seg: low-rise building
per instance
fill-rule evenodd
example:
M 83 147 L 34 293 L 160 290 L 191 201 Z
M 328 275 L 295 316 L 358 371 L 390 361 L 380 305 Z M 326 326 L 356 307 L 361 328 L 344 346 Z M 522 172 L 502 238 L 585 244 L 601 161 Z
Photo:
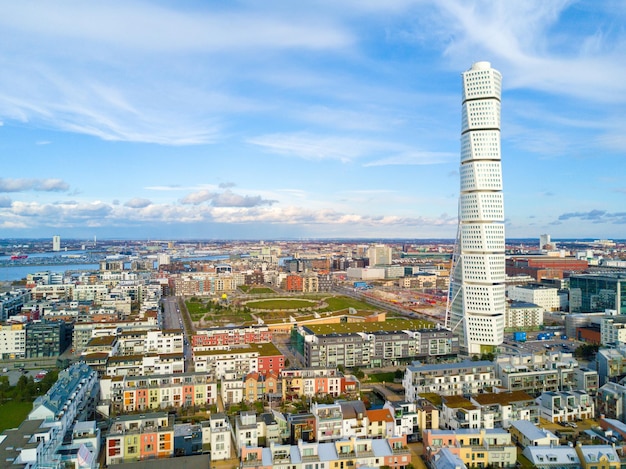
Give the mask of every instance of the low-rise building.
M 459 363 L 449 363 L 430 365 L 426 365 L 416 362 L 406 368 L 402 384 L 405 391 L 405 397 L 407 401 L 416 401 L 421 393 L 435 393 L 443 396 L 476 394 L 480 391 L 490 390 L 501 385 L 501 381 L 496 375 L 496 368 L 491 361 L 464 361 Z
M 423 436 L 426 460 L 432 461 L 441 450 L 447 447 L 452 453 L 456 455 L 467 465 L 473 467 L 484 467 L 489 466 L 509 468 L 514 467 L 517 461 L 517 450 L 511 439 L 511 435 L 505 429 L 483 429 L 431 430 L 424 430 Z
M 577 391 L 549 392 L 542 393 L 537 399 L 539 406 L 540 417 L 552 422 L 562 422 L 573 421 L 577 419 L 587 419 L 595 417 L 595 407 L 592 397 L 584 391 L 576 390 Z
M 217 400 L 217 382 L 212 375 L 200 372 L 165 375 L 129 376 L 104 377 L 100 380 L 101 394 L 101 400 L 109 403 L 117 413 L 164 409 L 169 407 L 182 408 L 180 407 L 199 406 L 204 407 L 216 404 Z
M 515 420 L 510 423 L 509 431 L 512 437 L 512 441 L 519 446 L 523 448 L 530 446 L 559 446 L 559 438 L 547 429 L 541 428 L 528 420 Z
M 105 441 L 105 459 L 107 465 L 151 459 L 172 457 L 174 453 L 174 435 L 173 418 L 169 416 L 167 412 L 158 412 L 140 415 L 129 415 L 119 416 L 113 419 Z

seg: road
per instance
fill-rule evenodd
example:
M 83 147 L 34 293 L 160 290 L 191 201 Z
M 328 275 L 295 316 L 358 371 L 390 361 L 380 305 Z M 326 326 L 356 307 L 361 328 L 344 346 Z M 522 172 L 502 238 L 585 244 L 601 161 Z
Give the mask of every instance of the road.
M 183 330 L 184 344 L 185 371 L 189 372 L 194 370 L 191 342 L 188 331 L 184 326 L 177 297 L 171 296 L 162 299 L 163 311 L 161 319 L 162 328 L 173 330 Z

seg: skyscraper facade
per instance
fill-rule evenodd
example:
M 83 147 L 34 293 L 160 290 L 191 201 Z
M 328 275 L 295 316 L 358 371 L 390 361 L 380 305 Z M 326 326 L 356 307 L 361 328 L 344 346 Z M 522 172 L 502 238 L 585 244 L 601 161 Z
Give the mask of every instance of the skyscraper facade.
M 487 62 L 478 62 L 462 75 L 463 85 L 460 178 L 459 219 L 457 239 L 453 263 L 448 312 L 448 326 L 459 336 L 462 351 L 472 355 L 494 352 L 496 347 L 503 342 L 505 315 L 505 239 L 500 142 L 501 74 Z
M 61 249 L 61 239 L 59 235 L 55 235 L 54 237 L 53 235 L 52 246 L 52 250 L 55 251 L 60 251 Z

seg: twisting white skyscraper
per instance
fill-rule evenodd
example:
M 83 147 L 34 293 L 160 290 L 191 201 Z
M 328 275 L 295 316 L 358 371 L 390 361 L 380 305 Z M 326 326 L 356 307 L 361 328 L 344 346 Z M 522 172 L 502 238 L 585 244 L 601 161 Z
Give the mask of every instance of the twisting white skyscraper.
M 448 312 L 449 327 L 461 338 L 462 350 L 471 355 L 495 352 L 495 347 L 503 343 L 505 304 L 505 237 L 500 142 L 501 74 L 487 62 L 477 62 L 463 75 L 462 127 L 461 142 L 459 220 L 457 240 L 453 263 Z

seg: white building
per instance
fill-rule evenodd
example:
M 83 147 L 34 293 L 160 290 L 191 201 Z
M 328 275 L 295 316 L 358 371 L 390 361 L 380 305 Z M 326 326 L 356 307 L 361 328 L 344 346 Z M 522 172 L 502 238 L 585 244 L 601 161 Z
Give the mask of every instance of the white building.
M 477 62 L 467 71 L 463 73 L 463 87 L 459 219 L 457 247 L 454 255 L 451 279 L 451 307 L 449 313 L 449 327 L 463 340 L 462 349 L 471 355 L 494 350 L 504 340 L 505 292 L 505 239 L 500 140 L 500 115 L 501 73 L 491 68 L 490 62 Z
M 390 246 L 379 244 L 371 246 L 367 249 L 367 256 L 369 260 L 369 266 L 375 266 L 388 265 L 392 263 L 392 249 Z
M 26 329 L 23 324 L 15 324 L 1 325 L 0 323 L 0 359 L 7 360 L 25 357 Z
M 508 289 L 509 299 L 534 304 L 542 307 L 544 311 L 558 311 L 560 307 L 560 299 L 558 293 L 558 289 L 543 285 L 533 284 L 526 285 L 514 286 Z
M 619 316 L 607 316 L 601 319 L 601 344 L 605 345 L 608 344 L 626 343 L 626 318 Z
M 474 394 L 487 389 L 502 385 L 501 380 L 497 378 L 494 364 L 490 361 L 465 361 L 460 363 L 456 363 L 428 365 L 421 365 L 418 361 L 406 367 L 405 373 L 402 384 L 405 390 L 405 399 L 410 402 L 416 401 L 421 393 L 436 393 L 443 396 Z
M 586 391 L 577 390 L 568 392 L 544 392 L 536 399 L 539 406 L 540 417 L 552 422 L 562 422 L 573 421 L 577 419 L 590 419 L 595 417 L 595 409 L 593 399 Z
M 52 246 L 52 250 L 56 252 L 60 251 L 61 249 L 61 238 L 59 235 L 55 235 L 54 237 L 53 235 Z

